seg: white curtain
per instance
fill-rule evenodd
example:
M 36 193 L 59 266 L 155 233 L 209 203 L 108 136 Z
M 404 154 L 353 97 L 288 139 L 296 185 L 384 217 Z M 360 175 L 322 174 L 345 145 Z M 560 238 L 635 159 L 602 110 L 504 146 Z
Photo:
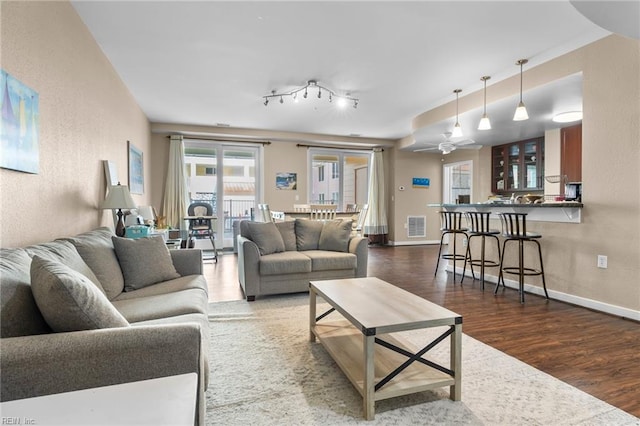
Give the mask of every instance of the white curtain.
M 386 211 L 387 211 L 385 189 L 384 163 L 383 161 L 382 148 L 374 148 L 372 155 L 372 159 L 369 180 L 369 189 L 368 200 L 369 208 L 367 216 L 365 220 L 364 231 L 364 235 L 384 235 L 388 234 L 388 225 Z
M 184 146 L 183 137 L 180 135 L 172 135 L 170 138 L 170 148 L 164 199 L 163 208 L 163 212 L 166 217 L 166 224 L 177 229 L 184 229 L 183 224 L 183 218 L 187 215 L 187 211 L 189 200 L 185 173 Z

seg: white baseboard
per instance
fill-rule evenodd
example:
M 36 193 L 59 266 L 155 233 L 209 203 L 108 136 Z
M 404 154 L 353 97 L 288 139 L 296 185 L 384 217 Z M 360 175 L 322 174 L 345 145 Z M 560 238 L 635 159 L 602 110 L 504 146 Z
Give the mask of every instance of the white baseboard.
M 388 245 L 395 246 L 401 246 L 422 245 L 428 245 L 439 244 L 440 242 L 439 240 L 435 240 L 405 241 L 393 241 L 389 240 Z
M 630 309 L 582 297 L 553 290 L 546 288 L 550 298 L 556 300 L 565 302 L 616 316 L 633 320 L 640 321 L 640 311 Z M 524 288 L 525 292 L 542 296 L 544 297 L 544 288 L 525 283 Z M 506 286 L 517 290 L 519 287 L 519 282 L 505 278 L 504 282 Z M 485 281 L 496 284 L 498 280 L 498 276 L 490 275 L 485 273 Z M 456 274 L 462 274 L 462 267 L 456 267 Z M 467 270 L 465 277 L 472 278 L 471 270 Z M 449 263 L 446 267 L 447 272 L 452 272 L 452 266 Z

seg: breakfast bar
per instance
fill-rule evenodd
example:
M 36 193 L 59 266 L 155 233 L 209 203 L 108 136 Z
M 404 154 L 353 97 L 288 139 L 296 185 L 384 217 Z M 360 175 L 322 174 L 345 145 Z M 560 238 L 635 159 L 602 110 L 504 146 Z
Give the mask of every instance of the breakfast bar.
M 429 204 L 428 207 L 439 207 L 447 211 L 467 211 L 490 212 L 494 214 L 501 213 L 527 213 L 527 221 L 570 223 L 576 224 L 582 222 L 582 212 L 583 204 L 579 202 L 568 202 L 525 203 L 520 204 L 502 203 L 482 203 L 460 204 Z

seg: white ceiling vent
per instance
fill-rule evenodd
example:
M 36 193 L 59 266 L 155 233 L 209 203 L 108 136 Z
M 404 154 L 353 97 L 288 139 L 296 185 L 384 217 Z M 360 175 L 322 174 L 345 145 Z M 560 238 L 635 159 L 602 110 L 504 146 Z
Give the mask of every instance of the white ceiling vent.
M 408 237 L 426 237 L 426 216 L 407 216 L 407 223 Z

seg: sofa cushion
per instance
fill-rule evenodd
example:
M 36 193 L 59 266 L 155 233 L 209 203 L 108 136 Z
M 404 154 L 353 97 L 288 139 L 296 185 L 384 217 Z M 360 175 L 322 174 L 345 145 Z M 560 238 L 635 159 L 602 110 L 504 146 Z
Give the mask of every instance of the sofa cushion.
M 30 272 L 31 259 L 24 249 L 0 249 L 0 337 L 5 338 L 50 333 L 51 330 L 42 315 L 33 296 L 31 285 Z
M 285 252 L 285 244 L 279 231 L 274 222 L 248 222 L 248 227 L 250 238 L 257 245 L 261 255 L 268 255 L 274 253 Z
M 124 291 L 124 278 L 114 248 L 112 240 L 113 232 L 108 228 L 105 227 L 83 233 L 68 239 L 76 248 L 82 258 L 95 274 L 97 278 L 100 282 L 109 300 L 112 300 Z
M 26 247 L 25 249 L 32 258 L 36 255 L 47 259 L 60 262 L 83 275 L 96 285 L 99 290 L 106 294 L 99 280 L 91 269 L 79 254 L 77 250 L 71 242 L 63 240 L 55 240 L 55 241 L 43 243 Z
M 113 300 L 113 305 L 129 322 L 133 323 L 141 321 L 150 320 L 194 313 L 207 314 L 208 302 L 208 297 L 206 293 L 200 289 L 193 288 L 176 292 L 122 300 Z
M 136 290 L 123 292 L 115 298 L 112 302 L 143 297 L 147 297 L 162 294 L 172 293 L 190 289 L 198 289 L 208 295 L 207 282 L 203 275 L 189 275 L 162 282 Z
M 62 332 L 130 326 L 124 318 L 113 306 L 102 292 L 84 275 L 59 262 L 44 258 L 37 255 L 32 260 L 30 272 L 34 297 L 41 312 L 50 327 L 57 332 Z
M 261 275 L 275 275 L 297 273 L 306 273 L 311 272 L 312 268 L 311 259 L 300 252 L 294 251 L 286 251 L 288 252 L 276 253 L 266 256 L 260 258 L 259 270 Z
M 318 246 L 318 250 L 326 250 L 333 251 L 348 252 L 349 241 L 352 230 L 352 220 L 345 220 L 337 219 L 332 221 L 328 221 L 324 223 L 320 236 Z
M 316 250 L 302 252 L 310 258 L 312 263 L 312 271 L 342 270 L 347 269 L 355 269 L 357 266 L 357 255 L 350 253 L 345 253 L 332 251 Z
M 125 286 L 125 291 L 130 291 L 135 290 L 160 282 L 177 278 L 180 276 L 175 269 L 169 251 L 162 237 L 158 236 L 136 239 L 130 239 L 113 236 L 112 239 L 116 254 L 118 258 L 124 278 Z
M 296 251 L 297 247 L 295 229 L 295 221 L 291 220 L 281 222 L 277 222 L 275 223 L 282 237 L 285 247 L 285 251 Z
M 314 250 L 318 249 L 319 240 L 323 226 L 323 221 L 315 221 L 307 219 L 298 219 L 295 220 L 295 227 L 297 250 L 299 251 L 310 250 Z

